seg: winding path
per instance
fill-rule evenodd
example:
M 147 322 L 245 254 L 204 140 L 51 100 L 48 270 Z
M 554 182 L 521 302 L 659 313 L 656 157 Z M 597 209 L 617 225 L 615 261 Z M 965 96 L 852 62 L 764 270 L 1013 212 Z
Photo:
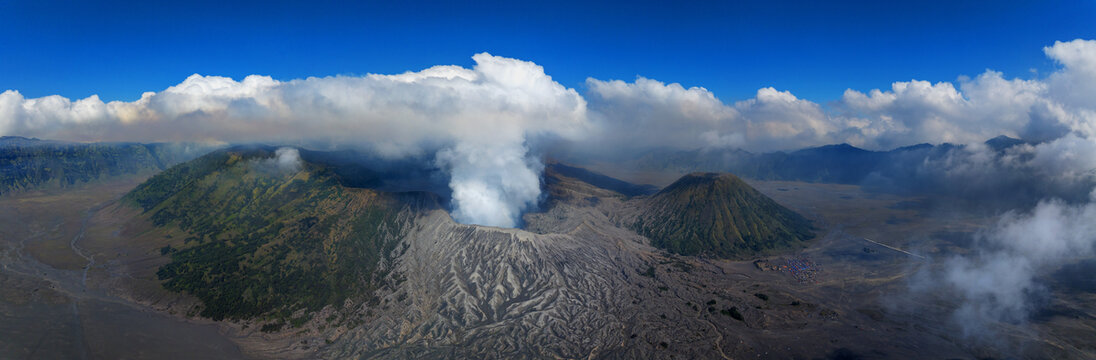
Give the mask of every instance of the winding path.
M 81 283 L 85 292 L 87 289 L 87 276 L 90 269 L 94 264 L 94 256 L 86 254 L 77 244 L 84 236 L 89 224 L 90 219 L 100 210 L 110 205 L 114 204 L 117 200 L 109 200 L 98 204 L 88 209 L 83 218 L 79 232 L 74 236 L 70 243 L 70 247 L 76 254 L 85 259 L 87 263 L 83 271 Z

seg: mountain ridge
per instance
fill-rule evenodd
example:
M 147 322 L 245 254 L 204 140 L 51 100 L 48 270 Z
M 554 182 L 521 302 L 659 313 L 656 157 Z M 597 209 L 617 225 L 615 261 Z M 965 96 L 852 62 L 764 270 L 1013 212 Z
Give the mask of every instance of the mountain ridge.
M 149 175 L 166 169 L 174 165 L 200 156 L 212 148 L 203 145 L 164 143 L 141 144 L 137 143 L 73 143 L 9 136 L 0 139 L 0 195 L 36 189 L 53 187 L 64 188 L 105 179 L 134 175 Z
M 142 210 L 145 217 L 159 227 L 177 229 L 189 235 L 178 248 L 166 247 L 162 254 L 171 256 L 171 262 L 159 269 L 158 276 L 169 290 L 188 293 L 202 300 L 201 316 L 216 319 L 246 319 L 262 316 L 286 320 L 298 310 L 316 311 L 326 306 L 338 304 L 350 297 L 368 297 L 389 271 L 392 254 L 416 206 L 430 206 L 430 198 L 411 194 L 395 195 L 363 188 L 344 187 L 330 167 L 304 162 L 299 169 L 270 169 L 263 162 L 275 156 L 272 147 L 248 147 L 222 150 L 174 167 L 146 181 L 124 197 L 123 201 Z

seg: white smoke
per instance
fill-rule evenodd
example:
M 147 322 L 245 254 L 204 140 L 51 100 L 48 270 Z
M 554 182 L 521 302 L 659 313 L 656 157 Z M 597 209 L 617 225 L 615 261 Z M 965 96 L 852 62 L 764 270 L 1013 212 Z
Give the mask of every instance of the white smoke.
M 519 222 L 520 213 L 539 198 L 540 163 L 528 153 L 529 142 L 539 138 L 577 139 L 587 126 L 585 100 L 575 91 L 557 83 L 537 64 L 483 53 L 472 56 L 477 65 L 471 69 L 455 66 L 436 66 L 425 70 L 394 75 L 339 76 L 280 81 L 256 74 L 239 81 L 224 77 L 195 75 L 158 93 L 146 92 L 138 101 L 102 103 L 96 96 L 74 101 L 56 95 L 27 100 L 14 89 L 0 93 L 0 133 L 75 141 L 189 141 L 321 143 L 362 146 L 391 158 L 437 154 L 439 164 L 452 175 L 454 213 L 459 221 L 486 225 L 513 226 Z
M 303 162 L 300 156 L 299 149 L 287 147 L 283 147 L 276 150 L 273 157 L 265 159 L 258 159 L 254 160 L 254 164 L 261 170 L 273 173 L 289 174 L 299 172 L 303 167 Z
M 455 147 L 438 153 L 437 160 L 442 167 L 448 169 L 451 177 L 450 185 L 454 199 L 459 199 L 459 206 L 453 210 L 452 216 L 459 222 L 512 227 L 517 225 L 521 215 L 526 209 L 535 205 L 541 193 L 540 184 L 540 174 L 544 168 L 539 159 L 527 155 L 524 147 L 520 144 L 500 142 L 495 144 L 459 144 Z
M 280 148 L 276 150 L 274 160 L 276 165 L 281 169 L 292 172 L 293 171 L 299 171 L 302 166 L 300 155 L 298 150 L 294 148 Z

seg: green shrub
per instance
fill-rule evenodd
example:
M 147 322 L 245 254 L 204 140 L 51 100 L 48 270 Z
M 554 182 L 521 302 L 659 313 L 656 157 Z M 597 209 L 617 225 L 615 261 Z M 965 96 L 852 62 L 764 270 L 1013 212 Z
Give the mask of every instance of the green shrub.
M 726 315 L 732 317 L 732 318 L 740 321 L 744 321 L 744 317 L 743 316 L 736 307 L 732 307 L 728 309 L 720 310 L 721 314 Z

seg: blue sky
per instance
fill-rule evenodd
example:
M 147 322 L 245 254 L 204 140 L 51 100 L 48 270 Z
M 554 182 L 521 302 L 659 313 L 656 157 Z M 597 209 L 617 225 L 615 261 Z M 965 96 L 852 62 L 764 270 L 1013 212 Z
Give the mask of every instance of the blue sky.
M 98 93 L 103 100 L 136 100 L 143 91 L 159 91 L 195 73 L 241 78 L 252 73 L 287 79 L 340 74 L 397 73 L 441 64 L 474 65 L 471 56 L 479 51 L 536 62 L 560 83 L 583 91 L 585 78 L 632 80 L 638 76 L 710 89 L 725 102 L 751 98 L 758 88 L 771 86 L 820 103 L 838 99 L 847 87 L 864 91 L 908 80 L 953 81 L 960 75 L 978 75 L 988 68 L 1004 72 L 1005 77 L 1032 78 L 1048 73 L 1056 66 L 1041 50 L 1056 40 L 1096 39 L 1096 1 L 955 1 L 898 3 L 871 1 L 831 4 L 817 1 L 693 2 L 682 4 L 655 2 L 595 3 L 586 1 L 525 4 L 507 1 L 412 3 L 395 2 L 349 5 L 338 2 L 132 2 L 19 2 L 0 0 L 0 89 L 17 89 L 29 98 L 57 94 L 76 99 Z

